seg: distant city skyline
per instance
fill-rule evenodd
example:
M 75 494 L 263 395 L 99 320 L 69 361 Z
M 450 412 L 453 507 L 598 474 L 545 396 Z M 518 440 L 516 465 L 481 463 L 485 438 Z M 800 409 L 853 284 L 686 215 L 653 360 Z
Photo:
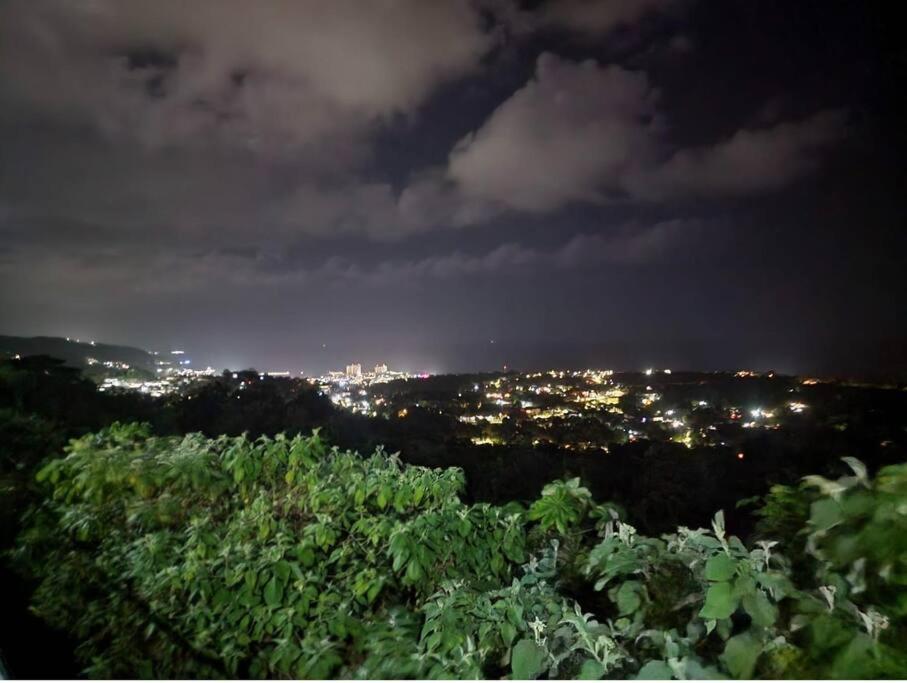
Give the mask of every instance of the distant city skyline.
M 869 341 L 852 340 L 847 352 L 832 357 L 822 348 L 818 354 L 810 345 L 797 346 L 784 339 L 745 348 L 717 344 L 712 340 L 664 340 L 658 344 L 641 342 L 568 344 L 543 346 L 524 344 L 505 339 L 492 342 L 488 339 L 471 346 L 390 351 L 360 349 L 355 341 L 317 349 L 308 357 L 295 352 L 287 354 L 221 354 L 202 345 L 195 349 L 183 344 L 172 347 L 186 346 L 184 356 L 190 359 L 193 368 L 210 367 L 235 371 L 250 368 L 263 372 L 289 372 L 291 376 L 320 376 L 330 371 L 345 372 L 348 365 L 359 364 L 363 372 L 373 371 L 376 365 L 386 365 L 392 371 L 437 374 L 463 372 L 498 371 L 506 368 L 523 371 L 562 369 L 610 368 L 619 371 L 641 371 L 649 367 L 697 371 L 733 371 L 744 369 L 793 375 L 815 375 L 876 380 L 907 381 L 903 368 L 903 348 L 893 339 L 887 344 Z M 172 351 L 167 344 L 127 343 L 120 340 L 96 339 L 97 343 L 127 345 L 170 357 Z M 485 345 L 495 347 L 495 356 L 482 355 Z M 80 337 L 82 343 L 90 343 L 90 339 Z

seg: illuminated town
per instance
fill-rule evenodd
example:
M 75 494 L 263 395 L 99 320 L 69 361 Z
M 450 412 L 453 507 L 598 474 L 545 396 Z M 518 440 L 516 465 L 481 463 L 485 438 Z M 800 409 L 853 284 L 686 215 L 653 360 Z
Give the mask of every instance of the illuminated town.
M 191 360 L 185 357 L 185 352 L 181 350 L 173 350 L 167 356 L 156 352 L 150 352 L 154 358 L 154 373 L 139 368 L 122 361 L 99 361 L 91 356 L 85 359 L 89 370 L 95 369 L 104 372 L 99 382 L 98 390 L 102 392 L 135 391 L 155 398 L 178 393 L 186 390 L 200 381 L 218 374 L 216 370 L 210 367 L 200 370 L 191 368 Z
M 758 435 L 801 428 L 820 421 L 842 432 L 847 424 L 829 405 L 829 389 L 845 385 L 810 377 L 797 378 L 750 370 L 704 373 L 673 371 L 665 367 L 626 372 L 598 369 L 439 375 L 398 371 L 383 363 L 365 369 L 358 361 L 314 378 L 286 370 L 276 371 L 195 369 L 185 350 L 175 349 L 168 352 L 152 352 L 154 371 L 135 367 L 121 360 L 100 360 L 90 355 L 84 358 L 86 374 L 93 377 L 100 393 L 134 392 L 154 398 L 173 396 L 191 400 L 201 386 L 216 381 L 224 383 L 238 398 L 260 382 L 287 383 L 282 391 L 312 390 L 336 408 L 349 414 L 401 424 L 428 419 L 448 438 L 464 441 L 476 447 L 515 446 L 590 454 L 612 454 L 615 448 L 638 443 L 672 443 L 687 448 L 717 448 L 729 451 L 739 460 L 747 457 L 747 443 Z
M 602 369 L 560 369 L 453 374 L 415 373 L 392 368 L 384 362 L 368 367 L 357 361 L 315 377 L 288 370 L 222 370 L 193 368 L 190 352 L 179 348 L 157 353 L 131 349 L 129 358 L 122 349 L 67 338 L 72 361 L 105 395 L 136 394 L 152 399 L 195 402 L 207 392 L 239 405 L 251 405 L 272 394 L 287 406 L 306 394 L 325 404 L 324 410 L 366 421 L 384 435 L 426 433 L 440 443 L 496 452 L 516 448 L 541 453 L 573 453 L 583 457 L 616 456 L 654 447 L 722 453 L 740 462 L 772 448 L 778 450 L 826 434 L 844 452 L 851 444 L 887 452 L 898 443 L 899 435 L 890 429 L 876 430 L 859 415 L 860 396 L 884 395 L 897 402 L 902 394 L 895 386 L 881 387 L 839 380 L 780 375 L 774 372 L 744 369 L 721 372 L 692 372 L 655 366 L 633 371 Z M 8 352 L 9 357 L 18 360 L 22 354 Z
M 413 375 L 403 372 L 390 370 L 386 364 L 377 364 L 373 370 L 364 372 L 360 363 L 351 363 L 342 371 L 330 371 L 326 375 L 309 379 L 309 383 L 317 386 L 321 394 L 329 397 L 334 404 L 345 409 L 373 417 L 384 414 L 385 399 L 371 397 L 370 387 L 394 381 L 428 377 L 428 375 Z
M 774 373 L 672 373 L 669 369 L 624 373 L 589 369 L 581 371 L 550 370 L 545 372 L 519 373 L 513 372 L 482 377 L 444 376 L 387 380 L 376 376 L 371 380 L 339 376 L 334 383 L 319 382 L 319 387 L 338 405 L 348 409 L 390 419 L 405 419 L 416 411 L 433 413 L 456 422 L 455 431 L 476 445 L 518 444 L 536 446 L 555 446 L 569 450 L 609 452 L 610 445 L 647 441 L 674 442 L 690 448 L 697 446 L 738 447 L 749 433 L 777 429 L 796 421 L 805 421 L 809 414 L 809 402 L 803 395 L 816 385 L 815 380 L 775 379 Z M 751 390 L 766 382 L 777 384 L 774 397 L 759 403 L 734 399 L 749 382 Z M 446 392 L 433 387 L 440 380 L 446 387 Z M 761 386 L 755 394 L 767 394 Z

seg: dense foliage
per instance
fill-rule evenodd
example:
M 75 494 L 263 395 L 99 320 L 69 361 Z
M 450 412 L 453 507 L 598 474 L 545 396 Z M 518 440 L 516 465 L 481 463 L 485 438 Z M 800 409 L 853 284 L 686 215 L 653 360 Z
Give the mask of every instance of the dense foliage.
M 79 655 L 91 676 L 506 677 L 905 677 L 907 671 L 907 466 L 888 466 L 871 479 L 858 461 L 848 461 L 854 475 L 834 481 L 812 476 L 799 487 L 775 487 L 761 508 L 763 533 L 776 533 L 749 546 L 727 533 L 721 511 L 709 530 L 683 528 L 655 539 L 638 533 L 615 506 L 598 504 L 578 479 L 552 482 L 529 508 L 463 503 L 463 472 L 405 465 L 380 450 L 368 457 L 328 447 L 320 437 L 156 437 L 144 425 L 117 425 L 72 441 L 65 458 L 51 461 L 39 474 L 48 495 L 20 539 L 16 560 L 40 581 L 33 608 L 51 623 L 72 630 L 80 643 Z

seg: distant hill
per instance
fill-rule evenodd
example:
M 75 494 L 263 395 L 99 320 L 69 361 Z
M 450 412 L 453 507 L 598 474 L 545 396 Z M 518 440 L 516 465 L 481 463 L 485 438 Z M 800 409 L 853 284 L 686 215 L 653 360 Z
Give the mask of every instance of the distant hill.
M 154 356 L 147 351 L 134 347 L 95 343 L 78 342 L 56 337 L 21 337 L 0 335 L 0 357 L 14 356 L 47 355 L 63 360 L 68 365 L 80 368 L 90 367 L 89 358 L 95 359 L 102 365 L 105 361 L 125 363 L 132 367 L 152 372 L 154 371 Z

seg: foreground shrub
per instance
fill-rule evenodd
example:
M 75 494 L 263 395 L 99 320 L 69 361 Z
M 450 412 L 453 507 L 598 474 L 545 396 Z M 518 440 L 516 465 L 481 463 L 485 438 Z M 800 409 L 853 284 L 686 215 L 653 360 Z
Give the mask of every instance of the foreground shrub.
M 140 425 L 119 425 L 72 442 L 66 456 L 39 472 L 49 494 L 20 540 L 18 558 L 40 581 L 33 608 L 47 620 L 76 634 L 89 676 L 224 677 L 610 677 L 677 678 L 744 677 L 902 677 L 907 675 L 907 589 L 907 466 L 888 467 L 871 481 L 858 461 L 850 461 L 855 475 L 835 482 L 809 477 L 801 488 L 774 489 L 763 508 L 764 529 L 783 531 L 783 539 L 759 539 L 751 548 L 727 532 L 720 511 L 709 529 L 682 529 L 660 538 L 641 537 L 614 506 L 596 504 L 578 480 L 552 483 L 526 512 L 519 506 L 464 505 L 459 499 L 464 483 L 461 471 L 406 466 L 379 450 L 369 458 L 327 447 L 316 434 L 306 439 L 156 438 Z
M 477 584 L 508 582 L 513 565 L 524 557 L 520 515 L 486 505 L 465 506 L 456 498 L 463 485 L 460 471 L 404 467 L 380 451 L 368 458 L 328 449 L 319 437 L 249 441 L 243 438 L 155 438 L 143 426 L 117 426 L 72 442 L 67 457 L 50 463 L 38 476 L 52 486 L 52 498 L 22 542 L 43 581 L 35 598 L 37 612 L 56 625 L 73 630 L 82 642 L 81 653 L 92 676 L 144 675 L 149 676 L 288 675 L 301 676 L 418 674 L 431 666 L 415 657 L 421 624 L 413 611 L 449 577 Z

